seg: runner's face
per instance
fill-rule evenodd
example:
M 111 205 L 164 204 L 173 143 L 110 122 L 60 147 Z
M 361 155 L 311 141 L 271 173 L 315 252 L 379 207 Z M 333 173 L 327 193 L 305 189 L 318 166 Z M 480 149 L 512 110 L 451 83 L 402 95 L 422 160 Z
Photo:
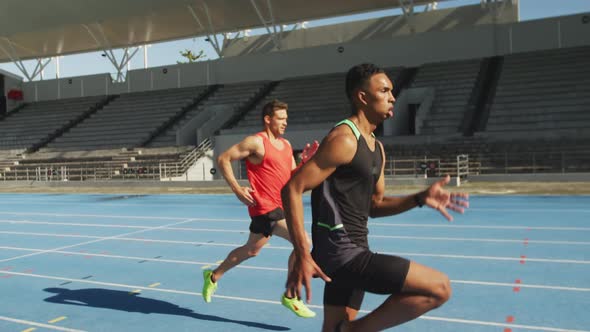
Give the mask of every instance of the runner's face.
M 287 125 L 287 118 L 288 120 L 287 110 L 284 109 L 274 110 L 274 113 L 272 117 L 266 117 L 269 119 L 268 124 L 269 129 L 276 135 L 280 135 L 280 136 L 284 135 Z
M 363 92 L 365 92 L 365 100 L 367 108 L 373 112 L 370 112 L 376 114 L 377 120 L 381 122 L 390 117 L 393 117 L 393 107 L 395 100 L 392 93 L 393 85 L 385 73 L 380 73 L 372 76 Z

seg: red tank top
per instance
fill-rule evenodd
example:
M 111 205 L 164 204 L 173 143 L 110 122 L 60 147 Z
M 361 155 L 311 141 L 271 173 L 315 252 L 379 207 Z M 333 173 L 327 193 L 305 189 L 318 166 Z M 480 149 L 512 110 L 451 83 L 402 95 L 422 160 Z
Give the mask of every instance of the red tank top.
M 273 146 L 265 132 L 259 132 L 256 135 L 262 138 L 265 152 L 262 162 L 256 165 L 246 159 L 247 174 L 251 187 L 255 192 L 251 194 L 256 202 L 255 206 L 248 207 L 250 216 L 256 216 L 265 214 L 277 208 L 283 208 L 281 197 L 281 192 L 282 188 L 288 181 L 291 175 L 293 155 L 292 149 L 289 143 L 283 138 L 279 138 L 283 143 L 283 148 L 280 150 Z

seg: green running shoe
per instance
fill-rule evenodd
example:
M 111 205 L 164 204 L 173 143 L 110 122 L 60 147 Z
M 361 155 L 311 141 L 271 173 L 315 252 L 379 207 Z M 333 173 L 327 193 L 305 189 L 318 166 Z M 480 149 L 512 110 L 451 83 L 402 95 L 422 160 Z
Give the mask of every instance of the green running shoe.
M 312 318 L 316 316 L 316 313 L 310 310 L 301 300 L 296 297 L 292 298 L 288 298 L 283 294 L 281 301 L 282 305 L 284 306 L 300 317 L 307 318 Z
M 211 270 L 205 270 L 203 272 L 203 276 L 204 282 L 203 284 L 202 295 L 205 302 L 210 303 L 211 301 L 211 297 L 215 292 L 218 286 L 218 284 L 217 283 L 212 281 L 211 278 L 213 271 Z

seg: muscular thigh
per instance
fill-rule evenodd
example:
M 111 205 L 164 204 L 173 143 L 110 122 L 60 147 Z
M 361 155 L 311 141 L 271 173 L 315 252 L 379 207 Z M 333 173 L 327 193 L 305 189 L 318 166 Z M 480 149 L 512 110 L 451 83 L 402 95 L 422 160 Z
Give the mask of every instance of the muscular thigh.
M 413 261 L 410 264 L 409 270 L 404 284 L 402 290 L 404 292 L 409 292 L 423 294 L 430 294 L 434 286 L 441 283 L 444 283 L 448 278 L 445 274 L 437 270 Z

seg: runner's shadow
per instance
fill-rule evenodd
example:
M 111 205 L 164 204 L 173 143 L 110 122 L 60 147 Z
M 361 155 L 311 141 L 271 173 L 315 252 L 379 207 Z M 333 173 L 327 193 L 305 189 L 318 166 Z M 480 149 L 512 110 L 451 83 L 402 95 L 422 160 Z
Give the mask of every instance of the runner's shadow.
M 206 320 L 218 322 L 238 324 L 263 329 L 277 331 L 286 331 L 291 329 L 287 327 L 272 325 L 261 323 L 248 321 L 234 320 L 218 316 L 201 314 L 195 312 L 191 310 L 165 301 L 143 297 L 138 294 L 131 294 L 127 291 L 122 291 L 98 288 L 94 288 L 71 290 L 64 288 L 47 288 L 43 290 L 50 293 L 56 293 L 56 295 L 46 298 L 45 302 L 101 308 L 132 312 L 137 312 L 145 314 L 163 314 L 184 316 L 202 320 Z

